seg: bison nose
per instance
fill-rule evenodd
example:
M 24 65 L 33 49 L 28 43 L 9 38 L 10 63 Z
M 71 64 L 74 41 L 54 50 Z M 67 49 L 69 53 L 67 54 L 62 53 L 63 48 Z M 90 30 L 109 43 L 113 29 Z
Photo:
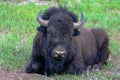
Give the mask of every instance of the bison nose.
M 66 52 L 67 51 L 61 50 L 63 51 L 54 50 L 54 57 L 59 59 L 64 57 Z

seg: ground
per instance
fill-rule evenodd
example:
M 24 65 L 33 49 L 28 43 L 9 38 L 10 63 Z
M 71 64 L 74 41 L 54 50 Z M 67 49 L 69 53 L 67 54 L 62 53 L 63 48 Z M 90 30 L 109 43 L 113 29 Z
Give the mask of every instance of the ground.
M 0 67 L 0 80 L 54 80 L 103 80 L 120 80 L 120 23 L 119 25 L 120 19 L 120 7 L 119 5 L 120 1 L 118 0 L 108 1 L 110 0 L 100 1 L 102 0 L 97 1 L 93 0 L 86 0 L 88 1 L 83 0 L 76 0 L 76 4 L 74 0 L 61 0 L 63 5 L 64 5 L 69 1 L 68 5 L 71 10 L 72 11 L 78 14 L 78 17 L 80 17 L 79 14 L 82 10 L 85 16 L 85 26 L 89 26 L 90 28 L 97 27 L 101 27 L 106 30 L 110 38 L 110 47 L 111 54 L 108 61 L 108 64 L 104 66 L 103 67 L 99 72 L 88 71 L 88 72 L 80 76 L 74 75 L 66 75 L 68 74 L 62 75 L 56 75 L 56 74 L 48 78 L 44 76 L 36 74 L 28 74 L 24 72 L 26 66 L 29 61 L 29 56 L 30 58 L 31 52 L 32 42 L 36 32 L 36 29 L 39 25 L 36 20 L 36 17 L 39 10 L 42 9 L 42 13 L 46 9 L 52 4 L 52 6 L 56 5 L 55 3 L 51 2 L 43 2 L 45 1 L 40 2 L 36 0 L 35 6 L 33 3 L 28 4 L 30 0 L 25 0 L 22 2 L 18 3 L 14 3 L 15 5 L 9 3 L 1 2 L 0 3 Z M 83 2 L 81 3 L 79 5 L 79 1 Z
M 36 74 L 28 74 L 23 71 L 15 71 L 17 72 L 13 71 L 15 72 L 11 71 L 5 71 L 4 69 L 0 68 L 0 80 L 57 80 L 59 79 L 53 76 L 54 77 L 47 77 L 42 75 Z M 120 76 L 119 78 L 120 72 L 120 64 L 119 66 L 120 62 L 120 56 L 111 56 L 108 62 L 110 63 L 114 63 L 114 66 L 112 66 L 112 70 L 109 71 L 109 69 L 106 70 L 106 68 L 101 69 L 101 70 L 103 73 L 103 75 L 106 75 L 106 73 L 108 77 L 109 75 L 109 79 L 111 76 L 111 80 L 120 80 Z M 94 76 L 90 74 L 91 72 L 95 73 L 92 71 L 89 72 L 90 73 L 86 73 L 83 75 L 86 76 L 88 80 L 96 80 L 99 79 Z M 69 77 L 65 79 L 72 80 L 74 79 L 69 79 Z M 98 71 L 97 73 L 99 73 Z M 60 80 L 62 80 L 61 78 Z
M 52 78 L 48 78 L 48 77 L 36 74 L 32 74 L 22 73 L 14 72 L 0 71 L 0 80 L 54 80 Z

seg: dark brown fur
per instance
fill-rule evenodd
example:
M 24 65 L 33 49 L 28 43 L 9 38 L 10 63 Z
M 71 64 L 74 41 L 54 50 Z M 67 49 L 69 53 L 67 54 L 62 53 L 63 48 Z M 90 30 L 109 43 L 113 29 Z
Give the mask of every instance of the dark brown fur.
M 39 28 L 34 40 L 30 64 L 27 66 L 26 71 L 28 73 L 35 73 L 44 74 L 44 72 L 48 74 L 47 75 L 56 73 L 60 74 L 64 73 L 73 74 L 81 74 L 85 69 L 86 71 L 87 66 L 93 66 L 96 64 L 105 64 L 108 57 L 110 53 L 108 46 L 109 46 L 109 39 L 106 33 L 103 29 L 95 28 L 91 29 L 86 27 L 80 27 L 77 31 L 73 29 L 73 22 L 76 22 L 77 20 L 76 15 L 70 12 L 63 8 L 57 9 L 59 8 L 51 8 L 44 14 L 43 19 L 45 19 L 46 20 L 50 18 L 50 21 L 48 26 L 46 29 L 43 25 Z M 57 44 L 61 45 L 62 42 L 63 47 L 65 47 L 66 52 L 67 52 L 64 58 L 59 60 L 53 58 L 52 55 L 52 51 L 55 47 Z M 51 34 L 52 32 L 52 36 L 48 37 L 48 32 L 49 30 Z M 78 34 L 75 36 L 76 32 L 79 32 L 80 34 L 76 33 Z M 58 10 L 58 12 L 54 12 L 57 10 Z M 52 15 L 53 14 L 55 15 Z
M 81 35 L 74 37 L 73 42 L 77 52 L 79 53 L 75 55 L 77 56 L 75 56 L 73 61 L 68 61 L 68 63 L 66 63 L 65 67 L 66 67 L 65 69 L 66 73 L 70 73 L 73 74 L 75 70 L 76 72 L 77 70 L 78 69 L 74 70 L 76 68 L 74 67 L 79 68 L 81 65 L 81 69 L 82 67 L 84 71 L 86 67 L 87 68 L 88 65 L 94 66 L 92 65 L 101 63 L 104 64 L 108 58 L 108 57 L 110 53 L 108 46 L 109 46 L 109 39 L 107 35 L 103 29 L 97 29 L 99 28 L 94 29 L 84 28 L 86 27 L 82 27 L 79 29 L 81 33 Z M 43 59 L 44 59 L 44 56 L 45 56 L 43 47 L 40 48 L 40 46 L 44 46 L 44 45 L 42 41 L 42 35 L 44 34 L 38 31 L 34 40 L 33 52 L 34 56 L 38 57 L 39 56 L 43 56 Z M 34 51 L 43 52 L 38 54 L 36 54 L 35 56 Z M 71 64 L 68 66 L 66 65 Z M 44 62 L 44 60 L 43 60 L 43 64 Z

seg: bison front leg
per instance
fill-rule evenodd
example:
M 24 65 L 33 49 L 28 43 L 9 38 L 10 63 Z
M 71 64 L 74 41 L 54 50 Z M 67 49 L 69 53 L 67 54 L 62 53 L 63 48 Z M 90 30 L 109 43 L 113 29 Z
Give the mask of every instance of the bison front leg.
M 49 76 L 50 75 L 49 64 L 49 60 L 47 58 L 45 61 L 45 69 L 44 70 L 45 74 L 44 72 L 45 76 Z
M 38 61 L 36 60 L 38 59 L 32 58 L 28 66 L 27 66 L 25 71 L 28 73 L 34 73 L 43 74 L 44 73 L 43 69 L 44 71 L 44 64 Z
M 34 41 L 32 51 L 32 55 L 31 56 L 29 65 L 27 66 L 25 71 L 28 73 L 36 73 L 43 74 L 44 72 L 44 54 L 42 44 L 42 33 L 40 32 L 39 31 L 34 39 Z
M 69 63 L 69 65 L 66 69 L 67 69 L 66 72 L 66 73 L 71 74 L 75 74 L 79 75 L 82 74 L 85 69 L 86 69 L 83 61 L 81 57 L 76 56 L 73 60 L 73 61 Z M 67 64 L 67 65 L 68 65 L 68 64 Z

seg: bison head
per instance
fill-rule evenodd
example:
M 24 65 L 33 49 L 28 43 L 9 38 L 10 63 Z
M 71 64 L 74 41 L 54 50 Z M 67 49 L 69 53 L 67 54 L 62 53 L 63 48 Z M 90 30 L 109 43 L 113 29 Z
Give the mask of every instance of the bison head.
M 39 23 L 45 27 L 47 27 L 47 31 L 46 44 L 48 46 L 46 46 L 49 53 L 51 53 L 51 56 L 55 58 L 56 59 L 63 59 L 67 54 L 70 50 L 72 48 L 70 48 L 72 45 L 71 46 L 72 42 L 72 37 L 74 36 L 72 36 L 74 32 L 74 29 L 77 29 L 83 25 L 84 21 L 84 17 L 82 13 L 81 14 L 81 21 L 76 23 L 74 23 L 71 17 L 65 12 L 57 12 L 53 15 L 51 16 L 49 20 L 43 20 L 40 15 L 41 11 L 38 13 L 38 17 L 37 18 Z

